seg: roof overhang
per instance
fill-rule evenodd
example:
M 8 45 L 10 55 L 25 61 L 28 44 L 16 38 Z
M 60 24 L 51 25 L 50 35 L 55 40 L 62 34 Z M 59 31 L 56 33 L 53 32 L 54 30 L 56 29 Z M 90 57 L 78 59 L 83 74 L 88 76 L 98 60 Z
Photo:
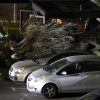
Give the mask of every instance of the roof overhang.
M 42 13 L 48 17 L 58 17 L 67 18 L 71 17 L 69 18 L 80 17 L 78 18 L 82 17 L 80 18 L 95 17 L 100 17 L 100 7 L 99 7 L 92 2 L 90 1 L 92 0 L 32 0 L 33 5 L 37 5 L 38 7 L 38 10 Z M 40 7 L 41 10 L 39 10 Z

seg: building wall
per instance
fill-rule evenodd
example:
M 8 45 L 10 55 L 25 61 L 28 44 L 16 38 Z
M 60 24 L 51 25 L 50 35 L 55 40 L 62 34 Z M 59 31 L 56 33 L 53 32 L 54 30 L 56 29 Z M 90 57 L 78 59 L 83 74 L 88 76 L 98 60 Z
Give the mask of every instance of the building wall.
M 14 3 L 0 3 L 0 20 L 13 20 L 14 18 Z M 32 7 L 30 7 L 30 3 L 16 3 L 16 16 L 15 16 L 17 21 L 18 19 L 19 21 L 20 15 L 20 10 L 24 10 L 22 9 L 27 10 L 28 10 Z

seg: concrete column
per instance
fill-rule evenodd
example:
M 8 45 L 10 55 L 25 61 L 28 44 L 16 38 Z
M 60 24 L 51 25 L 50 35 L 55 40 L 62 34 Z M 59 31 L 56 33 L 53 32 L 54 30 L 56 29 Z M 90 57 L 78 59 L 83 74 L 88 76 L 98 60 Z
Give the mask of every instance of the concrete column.
M 16 3 L 14 3 L 14 11 L 13 15 L 14 13 L 13 17 L 13 21 L 16 22 L 16 14 L 17 16 L 16 11 Z

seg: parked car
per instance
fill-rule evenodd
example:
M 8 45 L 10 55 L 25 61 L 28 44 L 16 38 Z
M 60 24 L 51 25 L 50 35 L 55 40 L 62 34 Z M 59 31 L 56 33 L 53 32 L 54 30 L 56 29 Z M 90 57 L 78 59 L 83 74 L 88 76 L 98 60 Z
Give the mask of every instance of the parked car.
M 35 70 L 41 67 L 43 66 L 41 65 L 47 65 L 61 58 L 73 55 L 87 55 L 88 53 L 81 51 L 68 51 L 66 52 L 62 52 L 64 53 L 57 54 L 51 57 L 49 56 L 50 57 L 45 57 L 41 59 L 42 58 L 35 60 L 37 61 L 31 60 L 29 60 L 19 61 L 15 63 L 10 67 L 9 72 L 9 77 L 12 81 L 16 81 L 25 82 L 28 75 Z
M 99 90 L 95 90 L 86 94 L 81 97 L 80 97 L 77 99 L 75 100 L 100 100 L 100 90 L 98 89 Z
M 27 80 L 27 90 L 31 92 L 43 94 L 46 98 L 51 98 L 55 97 L 58 93 L 73 93 L 88 92 L 93 90 L 96 89 L 100 88 L 100 57 L 93 55 L 78 55 L 76 56 L 72 56 L 63 58 L 58 60 L 54 62 L 49 65 L 45 65 L 44 67 L 32 72 L 28 77 Z

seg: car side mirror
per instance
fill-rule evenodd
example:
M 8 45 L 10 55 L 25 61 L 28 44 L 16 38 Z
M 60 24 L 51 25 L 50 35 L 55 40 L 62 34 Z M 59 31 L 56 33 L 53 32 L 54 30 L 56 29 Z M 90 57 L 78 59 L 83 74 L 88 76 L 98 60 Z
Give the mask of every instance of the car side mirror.
M 67 73 L 68 72 L 65 71 L 61 72 L 61 75 L 67 75 Z

